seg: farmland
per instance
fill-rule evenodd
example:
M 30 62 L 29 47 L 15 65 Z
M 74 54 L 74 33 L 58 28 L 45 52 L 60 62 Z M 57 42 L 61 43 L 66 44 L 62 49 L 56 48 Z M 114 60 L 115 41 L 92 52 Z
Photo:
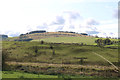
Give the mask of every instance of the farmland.
M 114 43 L 115 44 L 110 45 L 98 46 L 95 42 L 95 40 L 100 39 L 104 40 L 107 38 L 97 38 L 90 36 L 83 35 L 75 33 L 70 33 L 52 32 L 48 32 L 44 33 L 40 33 L 28 34 L 17 37 L 12 37 L 7 39 L 2 42 L 2 46 L 3 66 L 3 78 L 52 78 L 117 78 L 118 76 L 118 68 L 120 68 L 118 64 L 118 45 L 119 44 L 114 41 L 118 41 L 117 39 L 109 39 L 113 41 L 115 42 Z M 32 41 L 18 41 L 21 40 L 25 40 L 29 39 Z
M 42 41 L 49 42 L 60 43 L 64 42 L 62 43 L 83 43 L 88 45 L 92 45 L 95 44 L 95 40 L 97 40 L 93 37 L 52 37 L 50 38 L 41 39 L 35 40 L 31 40 L 34 41 L 39 41 L 44 40 Z
M 45 75 L 33 74 L 21 72 L 7 71 L 3 71 L 2 74 L 3 75 L 2 78 L 47 78 L 45 77 L 50 78 L 57 78 L 57 76 L 47 75 Z
M 77 78 L 78 76 L 81 77 L 80 75 L 87 77 L 87 76 L 92 77 L 97 77 L 95 76 L 102 77 L 117 77 L 116 68 L 100 57 L 94 54 L 93 52 L 105 57 L 108 60 L 118 67 L 118 49 L 104 48 L 99 47 L 95 45 L 80 45 L 72 43 L 73 44 L 69 44 L 61 43 L 63 44 L 51 43 L 46 42 L 42 43 L 37 41 L 28 42 L 10 41 L 3 41 L 3 54 L 7 54 L 5 61 L 6 66 L 7 65 L 5 69 L 11 71 L 18 71 L 30 73 L 34 74 L 47 75 L 55 75 L 54 77 L 60 75 L 58 74 L 65 75 L 73 76 Z M 82 58 L 87 58 L 81 62 L 80 59 L 76 59 L 75 57 Z M 111 75 L 113 76 L 110 76 Z

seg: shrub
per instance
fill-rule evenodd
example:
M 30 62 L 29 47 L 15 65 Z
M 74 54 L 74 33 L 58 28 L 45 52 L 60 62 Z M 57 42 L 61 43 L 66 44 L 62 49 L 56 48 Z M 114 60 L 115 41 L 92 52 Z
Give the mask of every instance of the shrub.
M 50 45 L 50 49 L 53 49 L 53 47 L 54 46 Z
M 41 44 L 44 44 L 44 41 L 42 39 Z

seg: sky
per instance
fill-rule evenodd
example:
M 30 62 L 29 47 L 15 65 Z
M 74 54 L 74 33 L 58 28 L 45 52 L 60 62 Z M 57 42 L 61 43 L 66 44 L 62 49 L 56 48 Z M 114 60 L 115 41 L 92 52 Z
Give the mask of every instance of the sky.
M 79 33 L 87 33 L 90 35 L 97 35 L 101 37 L 108 37 L 106 36 L 113 37 L 117 37 L 118 35 L 118 0 L 75 0 L 0 0 L 0 34 L 6 34 L 10 36 L 11 37 L 20 36 L 18 35 L 22 34 L 35 30 L 45 30 L 49 32 L 60 31 L 73 31 Z

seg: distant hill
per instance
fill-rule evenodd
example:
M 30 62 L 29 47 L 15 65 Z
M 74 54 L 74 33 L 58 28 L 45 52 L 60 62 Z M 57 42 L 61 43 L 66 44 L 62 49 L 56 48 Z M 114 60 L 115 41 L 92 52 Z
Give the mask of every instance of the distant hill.
M 4 40 L 8 39 L 8 35 L 0 35 L 0 40 Z
M 8 35 L 0 35 L 1 38 L 8 38 Z
M 26 38 L 39 39 L 47 38 L 54 37 L 91 37 L 87 35 L 84 35 L 76 33 L 72 33 L 60 32 L 47 32 L 43 33 L 36 33 L 23 35 L 18 38 Z
M 35 30 L 37 31 L 32 31 L 25 34 L 20 34 L 20 36 L 16 37 L 10 37 L 6 40 L 9 41 L 25 41 L 38 40 L 42 39 L 51 38 L 64 37 L 91 37 L 93 36 L 88 36 L 88 34 L 84 33 L 80 33 L 82 34 L 78 33 L 69 31 L 65 31 L 51 32 L 47 32 L 44 30 Z
M 61 42 L 68 43 L 81 43 L 90 44 L 94 44 L 95 38 L 91 36 L 88 36 L 88 35 L 84 33 L 85 34 L 81 34 L 73 32 L 63 31 L 55 32 L 51 32 L 41 31 L 43 32 L 39 31 L 41 32 L 37 31 L 33 31 L 25 34 L 21 34 L 21 35 L 17 37 L 13 37 L 12 39 L 12 37 L 7 40 L 12 41 L 38 41 L 42 40 L 46 42 L 50 42 L 61 43 Z
M 77 43 L 85 45 L 95 45 L 96 43 L 95 42 L 96 38 L 92 37 L 49 37 L 51 38 L 46 38 L 42 39 L 32 40 L 33 41 L 42 41 L 54 43 Z
M 29 32 L 31 33 L 27 33 L 23 35 L 23 34 L 18 37 L 14 38 L 15 39 L 12 38 L 9 40 L 14 41 L 41 41 L 42 40 L 46 42 L 61 43 L 81 43 L 88 44 L 92 45 L 95 44 L 95 37 L 89 36 L 88 35 L 84 33 L 85 34 L 81 34 L 73 32 L 68 32 L 64 31 L 63 33 L 63 31 L 55 32 L 43 32 L 31 31 L 34 33 Z
M 15 37 L 10 37 L 5 40 L 12 41 L 42 41 L 54 43 L 80 43 L 81 44 L 82 43 L 88 45 L 96 45 L 95 40 L 98 39 L 99 39 L 99 37 L 97 37 L 89 36 L 88 34 L 84 33 L 79 33 L 64 31 L 53 32 L 39 31 L 31 31 L 31 32 L 24 34 L 19 35 L 21 36 Z M 112 39 L 111 40 L 115 41 L 118 39 Z M 105 38 L 100 38 L 102 39 L 107 39 Z

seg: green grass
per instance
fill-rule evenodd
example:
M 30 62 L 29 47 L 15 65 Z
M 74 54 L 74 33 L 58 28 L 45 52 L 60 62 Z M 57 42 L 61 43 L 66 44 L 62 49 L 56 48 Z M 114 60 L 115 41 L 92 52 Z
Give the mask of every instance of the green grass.
M 68 62 L 68 61 L 72 63 L 77 62 L 79 61 L 73 58 L 76 57 L 85 57 L 89 58 L 85 61 L 89 62 L 93 62 L 97 64 L 99 62 L 104 62 L 104 60 L 97 56 L 92 53 L 93 52 L 95 52 L 99 54 L 104 56 L 104 57 L 108 59 L 112 62 L 117 62 L 118 60 L 118 49 L 101 48 L 100 47 L 92 46 L 81 46 L 72 44 L 72 45 L 54 44 L 51 45 L 53 46 L 55 51 L 55 55 L 53 57 L 52 53 L 53 55 L 53 51 L 54 50 L 50 49 L 50 45 L 52 44 L 40 44 L 40 42 L 3 42 L 3 49 L 7 49 L 7 52 L 8 50 L 10 60 L 24 61 L 27 62 L 31 61 L 32 62 L 47 62 L 52 63 L 50 62 L 57 63 L 61 63 L 62 60 L 66 62 Z M 35 53 L 33 47 L 33 46 L 37 46 L 38 48 L 38 53 Z M 42 49 L 40 48 L 43 47 Z
M 108 38 L 113 41 L 118 41 L 120 39 L 114 39 Z M 103 40 L 107 38 L 95 38 L 98 39 L 103 39 Z
M 57 78 L 57 75 L 49 75 L 35 74 L 27 73 L 21 72 L 7 71 L 2 71 L 2 78 Z
M 55 74 L 60 73 L 61 70 L 65 69 L 66 70 L 61 73 L 67 74 L 68 74 L 72 75 L 73 73 L 78 75 L 81 72 L 78 72 L 82 69 L 80 68 L 84 68 L 86 70 L 83 72 L 90 74 L 94 73 L 92 72 L 93 68 L 95 71 L 104 70 L 104 69 L 95 68 L 95 66 L 99 67 L 100 66 L 107 67 L 107 69 L 114 69 L 110 67 L 107 66 L 110 65 L 109 63 L 104 60 L 100 57 L 94 54 L 93 52 L 97 52 L 96 53 L 101 55 L 107 59 L 111 62 L 116 65 L 116 64 L 118 61 L 118 49 L 103 48 L 91 45 L 92 46 L 85 45 L 81 46 L 83 45 L 69 44 L 71 45 L 61 44 L 54 44 L 46 43 L 42 44 L 39 42 L 35 41 L 31 42 L 27 42 L 3 41 L 3 55 L 6 51 L 7 52 L 7 56 L 6 61 L 11 61 L 15 62 L 15 61 L 23 63 L 21 68 L 20 65 L 18 63 L 14 65 L 13 63 L 12 67 L 10 64 L 10 69 L 8 66 L 8 70 L 15 70 L 26 72 L 26 71 L 30 73 L 34 73 L 34 72 L 37 73 L 37 75 L 35 73 L 34 75 L 33 77 L 38 77 L 38 74 L 45 73 L 44 75 L 51 75 Z M 75 57 L 85 57 L 88 59 L 84 60 L 84 62 L 83 64 L 79 63 L 79 60 L 73 58 Z M 71 65 L 67 67 L 60 67 L 54 64 L 58 64 L 61 65 L 61 63 L 65 64 L 69 64 Z M 72 65 L 82 65 L 86 67 L 81 67 L 73 66 L 75 67 L 71 66 Z M 35 51 L 34 46 L 38 46 L 37 47 L 38 52 L 36 54 Z M 35 66 L 29 63 L 39 63 Z M 55 65 L 54 66 L 48 65 L 47 67 L 46 64 L 51 64 Z M 53 46 L 53 49 L 50 49 L 50 46 Z M 53 55 L 53 50 L 55 51 L 55 55 Z M 24 65 L 24 62 L 29 64 L 25 65 Z M 23 77 L 21 74 L 20 76 L 16 75 L 19 77 Z M 18 73 L 14 72 L 16 73 L 14 74 L 20 74 Z M 45 64 L 41 64 L 44 63 L 46 63 Z M 12 74 L 9 75 L 12 76 Z M 7 77 L 7 75 L 4 76 Z M 26 73 L 24 74 L 26 75 Z M 26 77 L 28 76 L 24 76 Z M 42 77 L 41 75 L 40 77 Z M 80 75 L 79 77 L 81 77 Z
M 61 78 L 69 78 L 67 79 L 72 78 L 70 79 L 74 78 L 72 79 L 77 78 L 103 78 L 105 77 L 92 76 L 78 75 L 73 75 L 75 76 L 71 75 L 66 75 L 60 74 L 62 75 L 50 75 L 36 74 L 28 73 L 16 71 L 2 71 L 2 76 L 3 80 L 5 78 L 14 78 L 12 79 L 16 78 L 14 79 L 18 78 L 22 78 L 20 79 L 27 78 L 33 78 L 33 79 L 37 78 L 35 79 L 40 78 L 47 78 L 51 79 L 49 78 L 54 79 L 55 77 L 55 79 L 59 78 L 63 79 Z
M 95 44 L 95 38 L 91 37 L 50 37 L 52 38 L 39 39 L 42 40 L 46 42 L 50 42 L 59 43 L 63 43 L 61 42 L 66 43 L 84 43 L 88 45 L 92 45 Z M 32 40 L 35 41 L 40 41 L 38 40 Z

